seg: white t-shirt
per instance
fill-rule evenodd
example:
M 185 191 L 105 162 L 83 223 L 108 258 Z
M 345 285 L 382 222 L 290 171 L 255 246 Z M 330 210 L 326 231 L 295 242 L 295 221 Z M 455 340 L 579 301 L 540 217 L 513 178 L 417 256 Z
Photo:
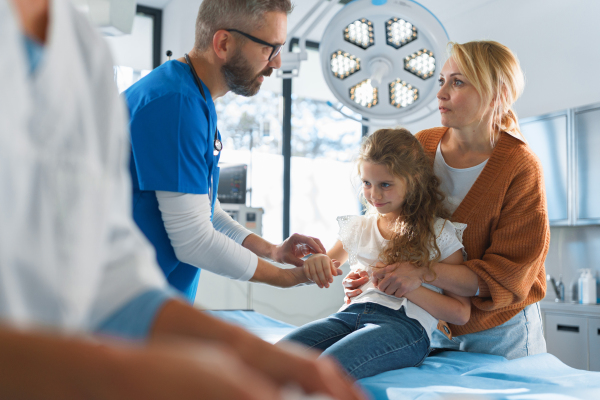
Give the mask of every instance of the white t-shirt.
M 434 162 L 434 173 L 441 181 L 440 188 L 446 196 L 444 204 L 448 210 L 452 213 L 456 210 L 471 188 L 486 165 L 488 160 L 469 168 L 459 169 L 451 167 L 446 163 L 441 152 L 441 141 L 438 145 Z
M 348 261 L 352 271 L 366 271 L 371 275 L 372 270 L 371 266 L 380 261 L 380 254 L 389 241 L 384 239 L 377 226 L 377 215 L 354 216 L 350 215 L 337 218 L 340 227 L 339 238 L 349 256 Z M 386 294 L 374 287 L 374 283 L 370 281 L 360 287 L 363 293 L 351 299 L 351 304 L 365 303 L 369 302 L 379 304 L 395 310 L 405 307 L 405 311 L 408 317 L 418 320 L 427 332 L 430 339 L 432 331 L 436 329 L 438 320 L 426 311 L 407 299 Z M 456 223 L 443 219 L 439 219 L 435 222 L 436 242 L 441 254 L 439 260 L 443 260 L 458 250 L 462 249 L 462 234 L 466 228 L 466 224 Z M 441 294 L 441 289 L 429 284 L 422 285 Z M 339 311 L 346 309 L 350 305 L 344 304 Z M 432 251 L 431 260 L 435 257 Z

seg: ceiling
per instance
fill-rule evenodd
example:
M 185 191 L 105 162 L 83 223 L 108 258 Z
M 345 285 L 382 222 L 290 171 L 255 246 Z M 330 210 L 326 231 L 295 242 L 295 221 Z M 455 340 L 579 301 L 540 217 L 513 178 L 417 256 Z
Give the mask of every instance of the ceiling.
M 449 22 L 462 15 L 491 3 L 500 0 L 418 0 L 419 3 L 430 10 L 444 25 Z M 318 2 L 328 3 L 328 0 L 292 0 L 294 6 L 294 10 L 288 18 L 288 30 L 291 30 L 303 16 L 307 14 L 314 5 Z M 349 0 L 341 0 L 338 5 L 319 22 L 314 30 L 308 35 L 308 39 L 314 41 L 320 41 L 323 33 L 328 22 Z M 139 0 L 137 4 L 163 9 L 169 2 L 186 1 L 192 1 L 190 0 Z M 326 8 L 323 4 L 316 15 L 320 14 L 320 10 Z M 193 0 L 199 2 L 199 0 Z

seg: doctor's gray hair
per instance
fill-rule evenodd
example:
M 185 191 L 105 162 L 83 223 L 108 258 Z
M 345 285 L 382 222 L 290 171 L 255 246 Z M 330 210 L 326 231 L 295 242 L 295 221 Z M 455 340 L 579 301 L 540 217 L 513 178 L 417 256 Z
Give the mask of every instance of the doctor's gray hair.
M 194 46 L 197 50 L 204 51 L 211 45 L 214 35 L 218 30 L 225 29 L 236 29 L 248 33 L 261 28 L 264 22 L 264 14 L 268 12 L 279 12 L 288 14 L 292 11 L 293 7 L 290 0 L 203 0 L 200 6 L 196 22 L 195 37 L 195 42 Z

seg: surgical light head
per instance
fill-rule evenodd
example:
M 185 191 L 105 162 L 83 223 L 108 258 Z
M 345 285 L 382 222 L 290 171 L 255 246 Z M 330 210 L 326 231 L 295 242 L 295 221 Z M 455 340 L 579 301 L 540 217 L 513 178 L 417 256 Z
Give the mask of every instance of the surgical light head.
M 320 50 L 323 74 L 330 89 L 342 105 L 376 123 L 408 123 L 425 117 L 438 109 L 436 99 L 437 87 L 435 79 L 428 79 L 440 72 L 445 57 L 445 47 L 449 39 L 445 29 L 433 14 L 413 0 L 391 1 L 354 0 L 342 8 L 329 22 L 320 43 Z

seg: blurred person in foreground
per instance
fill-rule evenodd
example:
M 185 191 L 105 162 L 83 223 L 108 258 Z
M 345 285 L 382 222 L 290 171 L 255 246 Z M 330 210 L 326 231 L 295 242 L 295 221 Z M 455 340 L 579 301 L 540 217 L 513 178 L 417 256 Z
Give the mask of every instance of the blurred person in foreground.
M 293 383 L 309 393 L 325 393 L 337 399 L 361 399 L 360 393 L 331 360 L 316 360 L 316 356 L 303 357 L 265 342 L 247 332 L 193 309 L 170 290 L 156 262 L 153 250 L 135 226 L 130 213 L 130 183 L 126 165 L 127 147 L 126 110 L 113 82 L 112 59 L 102 38 L 67 0 L 0 0 L 0 67 L 0 221 L 0 398 L 22 399 L 43 398 L 74 398 L 281 399 L 283 386 Z M 136 344 L 99 341 L 98 336 L 114 336 L 138 340 Z M 81 334 L 98 334 L 90 340 Z

